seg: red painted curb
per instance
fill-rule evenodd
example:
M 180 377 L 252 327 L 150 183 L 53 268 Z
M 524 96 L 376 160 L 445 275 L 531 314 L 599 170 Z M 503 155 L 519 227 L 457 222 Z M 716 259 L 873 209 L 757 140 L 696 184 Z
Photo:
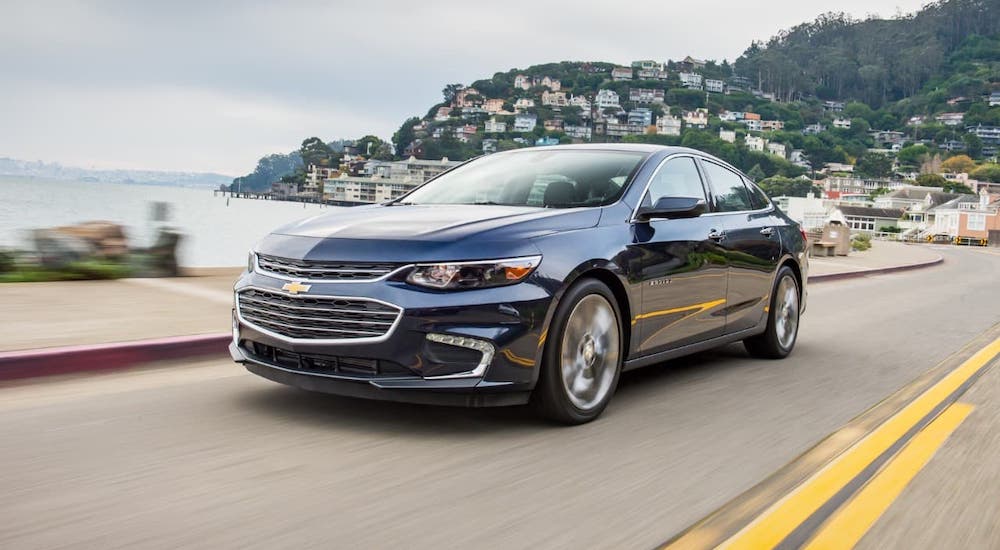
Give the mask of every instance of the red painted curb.
M 939 255 L 936 259 L 926 262 L 881 268 L 877 268 L 859 271 L 814 275 L 808 277 L 808 283 L 816 283 L 875 275 L 884 274 L 919 269 L 929 267 L 940 264 L 944 262 L 944 258 Z
M 0 380 L 8 380 L 83 372 L 109 371 L 122 369 L 148 362 L 208 355 L 227 356 L 227 349 L 232 337 L 228 332 L 204 335 L 172 337 L 139 341 L 62 347 L 20 351 L 0 352 Z

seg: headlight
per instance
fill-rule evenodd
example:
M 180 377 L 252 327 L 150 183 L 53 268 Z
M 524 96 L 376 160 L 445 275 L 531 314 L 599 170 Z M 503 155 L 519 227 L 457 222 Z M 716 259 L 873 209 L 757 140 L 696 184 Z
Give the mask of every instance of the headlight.
M 247 272 L 252 274 L 255 270 L 256 258 L 254 253 L 251 249 L 248 254 L 247 267 Z
M 542 256 L 532 256 L 519 258 L 465 262 L 455 262 L 435 264 L 418 264 L 407 277 L 407 282 L 420 286 L 438 289 L 467 289 L 509 285 L 520 282 L 530 275 L 541 262 Z

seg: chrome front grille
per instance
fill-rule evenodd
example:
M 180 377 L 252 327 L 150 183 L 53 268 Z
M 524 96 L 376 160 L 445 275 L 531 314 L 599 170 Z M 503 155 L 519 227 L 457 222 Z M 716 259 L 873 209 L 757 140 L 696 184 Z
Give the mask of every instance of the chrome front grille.
M 257 265 L 261 270 L 297 280 L 332 281 L 369 281 L 378 279 L 399 268 L 403 264 L 387 263 L 353 262 L 298 260 L 258 254 L 257 259 Z
M 238 313 L 245 323 L 283 338 L 309 340 L 347 340 L 378 339 L 388 334 L 403 311 L 398 307 L 365 298 L 351 298 L 308 295 L 292 295 L 256 288 L 241 290 L 237 295 Z

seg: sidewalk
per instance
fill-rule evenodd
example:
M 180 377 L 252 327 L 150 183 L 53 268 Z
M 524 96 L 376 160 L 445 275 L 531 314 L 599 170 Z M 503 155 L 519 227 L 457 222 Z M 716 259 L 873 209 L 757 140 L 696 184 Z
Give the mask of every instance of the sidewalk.
M 241 268 L 204 270 L 195 276 L 174 278 L 35 283 L 12 283 L 0 285 L 0 335 L 0 352 L 67 346 L 111 343 L 179 336 L 229 333 L 233 285 Z M 875 241 L 872 249 L 845 257 L 810 258 L 810 278 L 858 274 L 868 270 L 890 268 L 933 261 L 940 256 L 934 250 L 924 246 Z
M 212 275 L 158 279 L 129 279 L 106 281 L 86 281 L 0 284 L 0 352 L 66 346 L 132 341 L 173 336 L 227 333 L 230 329 L 230 314 L 232 303 L 232 287 L 241 269 L 234 268 L 225 270 L 213 270 Z
M 852 251 L 849 256 L 824 257 L 810 257 L 810 276 L 825 276 L 856 273 L 868 270 L 890 268 L 933 261 L 941 257 L 935 250 L 925 245 L 882 241 L 872 241 L 872 248 L 862 252 Z

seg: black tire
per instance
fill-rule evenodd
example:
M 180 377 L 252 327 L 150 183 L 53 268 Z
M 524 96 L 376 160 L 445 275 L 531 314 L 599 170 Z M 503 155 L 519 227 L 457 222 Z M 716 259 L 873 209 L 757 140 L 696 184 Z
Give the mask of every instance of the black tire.
M 590 422 L 599 416 L 610 402 L 618 383 L 625 354 L 624 343 L 625 339 L 620 310 L 613 294 L 606 285 L 596 279 L 584 279 L 571 287 L 560 301 L 550 325 L 538 382 L 532 394 L 531 403 L 542 416 L 563 424 L 574 425 Z M 567 325 L 572 315 L 580 315 L 574 322 L 574 327 L 579 328 L 579 319 L 591 318 L 595 324 L 598 317 L 606 318 L 605 302 L 613 313 L 615 334 L 596 335 L 596 340 L 585 334 L 582 338 L 592 340 L 589 344 L 584 340 L 580 345 L 580 356 L 584 357 L 585 347 L 590 346 L 589 363 L 585 370 L 591 374 L 590 380 L 603 391 L 595 389 L 595 402 L 590 406 L 581 407 L 574 403 L 574 398 L 579 403 L 580 395 L 570 393 L 563 374 L 564 341 L 567 337 Z M 577 307 L 596 307 L 595 315 L 587 317 L 588 310 Z M 595 355 L 594 350 L 598 346 L 605 346 L 604 352 Z M 612 355 L 609 345 L 613 341 L 618 351 Z M 601 361 L 600 375 L 595 375 L 598 371 L 595 361 Z M 587 380 L 580 370 L 579 380 Z M 610 367 L 614 369 L 610 374 L 604 371 Z M 568 349 L 575 350 L 577 346 L 569 345 Z M 606 344 L 593 344 L 599 340 Z
M 778 272 L 771 293 L 766 329 L 763 333 L 743 340 L 746 351 L 753 357 L 769 359 L 781 359 L 789 355 L 794 348 L 797 338 L 799 322 L 801 291 L 797 280 L 792 270 L 787 266 L 783 266 Z M 794 304 L 790 311 L 783 311 L 787 303 L 782 288 L 794 290 Z M 793 324 L 789 330 L 786 325 L 789 321 L 784 315 L 792 314 Z

